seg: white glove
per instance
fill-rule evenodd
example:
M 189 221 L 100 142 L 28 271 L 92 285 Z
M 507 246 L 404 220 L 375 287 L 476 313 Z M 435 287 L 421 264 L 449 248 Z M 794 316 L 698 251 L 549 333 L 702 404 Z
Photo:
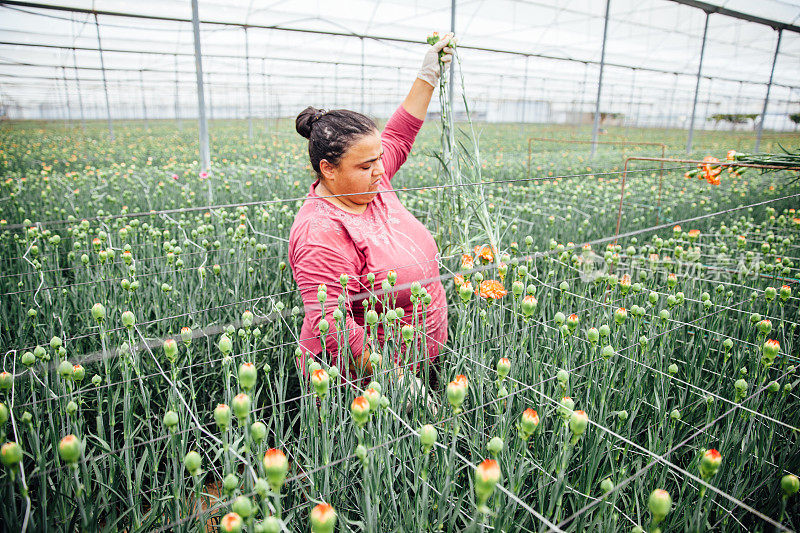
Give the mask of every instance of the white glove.
M 440 61 L 446 65 L 452 60 L 453 50 L 449 45 L 456 45 L 456 39 L 452 33 L 447 33 L 436 43 L 429 47 L 424 57 L 423 64 L 416 77 L 426 82 L 435 88 L 437 86 L 440 74 L 439 61 L 439 52 L 443 50 L 444 54 Z

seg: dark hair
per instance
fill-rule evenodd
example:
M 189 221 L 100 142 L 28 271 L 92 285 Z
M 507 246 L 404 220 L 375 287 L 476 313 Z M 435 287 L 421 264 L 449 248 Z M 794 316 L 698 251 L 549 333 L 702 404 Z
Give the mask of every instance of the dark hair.
M 302 136 L 309 139 L 308 150 L 310 161 L 313 169 L 319 176 L 320 172 L 320 161 L 324 159 L 336 166 L 348 148 L 360 137 L 370 134 L 378 129 L 375 123 L 368 117 L 360 113 L 344 109 L 325 111 L 309 106 L 296 117 L 296 131 Z

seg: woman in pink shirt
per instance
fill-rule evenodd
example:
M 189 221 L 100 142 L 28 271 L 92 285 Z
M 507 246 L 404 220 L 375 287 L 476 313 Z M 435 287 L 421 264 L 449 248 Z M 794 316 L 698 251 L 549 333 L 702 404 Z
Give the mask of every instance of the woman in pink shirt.
M 405 161 L 422 124 L 439 75 L 439 52 L 445 65 L 452 57 L 452 49 L 446 46 L 453 36 L 448 34 L 427 51 L 422 67 L 407 96 L 380 132 L 372 120 L 357 112 L 346 110 L 323 111 L 309 107 L 296 118 L 296 130 L 309 141 L 309 158 L 317 177 L 295 219 L 290 233 L 289 261 L 304 302 L 305 316 L 300 337 L 300 345 L 306 355 L 321 355 L 323 336 L 326 353 L 320 357 L 341 370 L 355 367 L 370 374 L 370 355 L 383 349 L 385 336 L 392 334 L 398 347 L 401 328 L 405 324 L 415 327 L 415 357 L 409 351 L 388 353 L 394 364 L 413 369 L 422 359 L 436 360 L 440 345 L 447 341 L 447 301 L 439 276 L 439 253 L 430 232 L 402 205 L 390 181 Z M 320 335 L 320 322 L 325 319 L 329 328 L 326 335 Z M 301 357 L 300 365 L 303 372 L 305 357 Z

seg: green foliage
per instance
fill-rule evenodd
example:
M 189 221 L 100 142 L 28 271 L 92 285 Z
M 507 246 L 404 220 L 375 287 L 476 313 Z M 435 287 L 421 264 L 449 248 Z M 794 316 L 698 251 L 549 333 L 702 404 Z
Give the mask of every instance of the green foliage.
M 708 117 L 708 121 L 713 121 L 717 123 L 722 122 L 727 122 L 733 124 L 744 124 L 751 120 L 755 121 L 759 114 L 713 114 Z
M 376 373 L 363 431 L 352 421 L 351 404 L 366 382 L 318 357 L 326 387 L 317 387 L 294 366 L 302 308 L 287 262 L 286 238 L 310 181 L 303 140 L 286 124 L 249 142 L 241 122 L 213 126 L 214 167 L 210 177 L 199 176 L 195 130 L 118 124 L 116 142 L 109 141 L 100 123 L 66 131 L 59 125 L 4 125 L 0 130 L 3 212 L 0 227 L 1 336 L 10 388 L 0 389 L 2 436 L 19 442 L 21 462 L 2 466 L 0 519 L 8 530 L 21 531 L 30 497 L 29 531 L 88 528 L 104 531 L 204 530 L 235 508 L 248 531 L 277 514 L 290 531 L 305 531 L 314 502 L 332 503 L 342 529 L 384 531 L 461 531 L 487 524 L 497 531 L 540 531 L 543 523 L 528 508 L 567 531 L 611 531 L 649 525 L 648 499 L 656 488 L 668 491 L 673 506 L 654 507 L 663 531 L 771 528 L 765 521 L 682 473 L 699 476 L 703 448 L 721 451 L 722 466 L 706 482 L 793 530 L 798 527 L 795 496 L 782 499 L 781 476 L 800 470 L 795 429 L 800 423 L 796 385 L 798 259 L 800 228 L 786 173 L 723 175 L 720 186 L 684 177 L 686 166 L 645 164 L 632 168 L 627 177 L 618 242 L 614 240 L 620 194 L 620 151 L 602 147 L 590 163 L 586 146 L 542 143 L 532 156 L 531 181 L 526 181 L 526 138 L 540 131 L 493 125 L 455 125 L 480 132 L 480 158 L 465 138 L 460 162 L 484 182 L 481 201 L 497 233 L 494 259 L 471 258 L 477 268 L 462 270 L 461 235 L 485 243 L 482 221 L 443 210 L 433 189 L 436 160 L 424 152 L 441 148 L 440 130 L 428 124 L 420 133 L 415 150 L 393 182 L 402 203 L 428 227 L 462 225 L 465 230 L 439 233 L 443 281 L 449 301 L 449 338 L 434 366 L 424 354 L 429 338 L 413 334 L 404 342 L 401 325 L 384 323 L 392 291 L 367 300 L 388 332 L 380 343 L 373 329 Z M 497 489 L 476 499 L 474 466 L 495 452 L 501 472 Z M 698 141 L 717 155 L 751 141 L 711 131 Z M 766 367 L 760 351 L 766 340 L 750 315 L 771 319 L 770 338 L 780 342 L 779 355 Z M 460 415 L 450 410 L 444 387 L 461 374 L 468 383 Z M 60 460 L 57 445 L 69 433 L 81 440 L 76 469 Z M 680 145 L 686 132 L 630 131 L 634 137 Z M 479 274 L 511 291 L 494 299 L 475 293 Z M 413 430 L 432 424 L 438 436 L 419 441 Z M 262 460 L 270 447 L 285 451 L 286 462 Z M 220 208 L 203 205 L 209 181 Z M 496 371 L 499 358 L 509 358 L 508 375 L 500 379 Z M 459 273 L 473 286 L 458 293 L 453 277 Z M 564 396 L 589 419 L 573 419 Z M 67 371 L 77 363 L 86 371 L 82 382 Z M 558 136 L 586 136 L 587 132 L 561 128 Z M 626 147 L 627 154 L 653 155 L 642 147 Z M 405 369 L 402 380 L 391 363 L 396 356 Z M 596 327 L 600 342 L 587 340 L 588 329 Z M 375 273 L 375 287 L 381 286 L 388 273 Z M 410 378 L 416 362 L 420 382 Z M 563 313 L 564 330 L 553 319 Z

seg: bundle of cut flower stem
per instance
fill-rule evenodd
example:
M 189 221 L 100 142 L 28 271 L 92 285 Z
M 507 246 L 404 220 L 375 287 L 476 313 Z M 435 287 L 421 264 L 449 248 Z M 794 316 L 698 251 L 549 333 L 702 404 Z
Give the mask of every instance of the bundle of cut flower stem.
M 477 219 L 485 235 L 476 236 L 474 240 L 479 244 L 485 244 L 486 240 L 496 254 L 499 237 L 496 224 L 489 211 L 482 186 L 481 162 L 478 138 L 471 119 L 464 86 L 463 74 L 460 68 L 460 59 L 452 43 L 454 60 L 458 62 L 462 91 L 462 97 L 470 130 L 468 135 L 464 130 L 460 131 L 469 142 L 469 146 L 462 141 L 457 139 L 453 114 L 452 103 L 448 97 L 448 83 L 452 83 L 447 72 L 447 65 L 440 61 L 439 95 L 442 128 L 441 137 L 442 152 L 433 154 L 440 163 L 444 174 L 444 183 L 450 187 L 438 189 L 438 203 L 449 212 L 451 220 L 459 220 L 458 235 L 450 235 L 450 242 L 439 244 L 453 245 L 465 252 L 470 251 L 472 242 L 470 228 L 473 219 Z M 426 39 L 430 45 L 438 42 L 440 37 L 435 33 Z M 449 202 L 443 198 L 449 194 Z M 458 241 L 452 243 L 453 237 Z M 442 237 L 440 228 L 438 234 Z
M 780 154 L 758 153 L 754 154 L 742 153 L 736 152 L 732 150 L 727 153 L 727 160 L 746 164 L 755 164 L 781 168 L 762 169 L 762 172 L 766 172 L 784 169 L 796 169 L 800 168 L 800 148 L 793 152 L 786 149 L 779 145 L 781 149 L 784 153 Z M 742 170 L 748 167 L 737 167 L 733 164 L 731 168 Z

